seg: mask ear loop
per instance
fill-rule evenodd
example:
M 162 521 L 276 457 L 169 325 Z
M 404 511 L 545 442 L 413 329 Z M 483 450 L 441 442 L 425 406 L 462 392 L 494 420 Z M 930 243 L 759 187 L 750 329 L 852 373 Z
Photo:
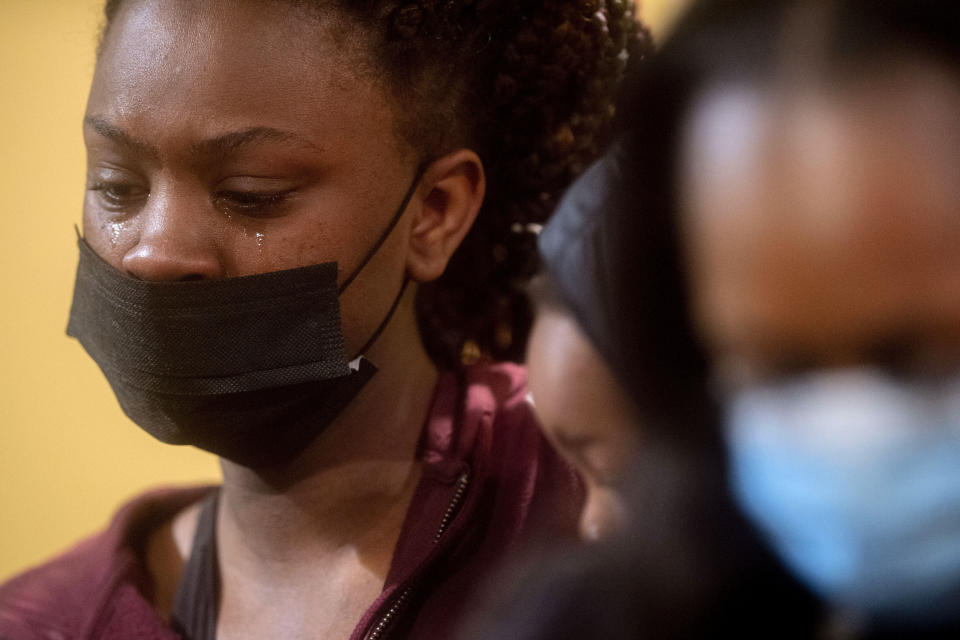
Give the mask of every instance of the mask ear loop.
M 404 214 L 409 202 L 425 171 L 427 163 L 422 161 L 418 166 L 413 179 L 400 205 L 389 223 L 379 238 L 363 258 L 358 266 L 345 280 L 338 289 L 338 294 L 342 294 L 344 290 L 348 287 L 381 247 Z M 384 318 L 364 345 L 358 352 L 358 356 L 350 363 L 352 368 L 358 368 L 360 359 L 381 335 L 396 311 L 409 283 L 409 277 L 404 275 L 403 282 L 394 300 Z
M 391 320 L 405 292 L 409 283 L 409 278 L 405 276 L 402 285 L 391 306 L 383 320 L 375 330 L 371 336 L 363 346 L 357 353 L 359 354 L 355 360 L 359 359 L 375 343 Z
M 387 226 L 378 239 L 365 255 L 359 264 L 340 286 L 337 293 L 341 295 L 354 280 L 382 246 L 398 223 L 406 209 L 412 196 L 422 177 L 426 169 L 427 162 L 421 162 L 418 166 L 413 179 L 400 205 Z

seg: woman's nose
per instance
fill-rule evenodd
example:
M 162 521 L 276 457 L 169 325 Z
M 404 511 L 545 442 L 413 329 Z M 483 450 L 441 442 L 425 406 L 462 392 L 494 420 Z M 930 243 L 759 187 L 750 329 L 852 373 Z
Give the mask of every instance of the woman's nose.
M 586 500 L 582 510 L 579 525 L 579 534 L 583 540 L 593 542 L 608 538 L 622 529 L 626 519 L 626 513 L 622 498 L 616 490 L 608 487 L 588 487 Z
M 153 281 L 176 281 L 225 278 L 215 230 L 211 228 L 203 203 L 192 204 L 184 198 L 173 198 L 158 194 L 153 195 L 139 214 L 141 224 L 137 243 L 126 252 L 122 261 L 122 268 L 130 275 L 138 279 Z

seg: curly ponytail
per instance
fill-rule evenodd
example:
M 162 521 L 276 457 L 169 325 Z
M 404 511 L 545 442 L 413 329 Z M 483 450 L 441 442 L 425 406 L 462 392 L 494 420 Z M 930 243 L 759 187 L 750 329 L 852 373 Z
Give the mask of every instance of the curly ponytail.
M 613 113 L 613 100 L 629 57 L 648 54 L 652 39 L 633 17 L 633 3 L 626 0 L 425 0 L 405 2 L 345 0 L 340 5 L 370 27 L 380 18 L 379 60 L 398 91 L 414 94 L 403 101 L 409 115 L 405 134 L 427 154 L 447 151 L 457 144 L 471 146 L 483 160 L 488 176 L 488 193 L 478 219 L 441 278 L 420 288 L 417 311 L 424 341 L 434 361 L 449 366 L 479 358 L 522 359 L 531 318 L 523 287 L 537 267 L 535 231 L 545 222 L 567 185 L 598 155 Z

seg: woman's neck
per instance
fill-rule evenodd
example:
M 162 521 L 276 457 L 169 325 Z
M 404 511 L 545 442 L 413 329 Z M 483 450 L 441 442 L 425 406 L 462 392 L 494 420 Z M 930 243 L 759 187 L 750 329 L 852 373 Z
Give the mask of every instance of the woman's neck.
M 415 452 L 431 405 L 438 374 L 419 340 L 413 312 L 413 292 L 409 291 L 392 321 L 368 355 L 379 370 L 353 401 L 294 462 L 280 469 L 251 470 L 223 460 L 224 477 L 218 526 L 223 558 L 233 553 L 251 554 L 268 563 L 298 562 L 304 557 L 314 557 L 349 546 L 361 553 L 364 547 L 388 546 L 391 554 L 395 540 L 384 540 L 398 533 L 420 474 Z M 373 547 L 368 552 L 380 555 Z
M 223 588 L 220 601 L 220 624 L 232 630 L 243 629 L 248 637 L 264 637 L 255 622 L 275 631 L 305 611 L 312 612 L 310 620 L 301 620 L 303 629 L 328 629 L 328 637 L 345 636 L 379 592 L 389 570 L 395 545 L 420 477 L 416 451 L 433 399 L 438 373 L 421 345 L 413 311 L 414 287 L 409 288 L 394 318 L 368 354 L 379 370 L 342 413 L 290 466 L 266 470 L 252 470 L 222 460 L 224 478 L 217 520 L 216 542 Z M 147 564 L 154 583 L 154 604 L 161 616 L 168 618 L 185 561 L 190 556 L 199 510 L 195 504 L 152 535 L 147 544 Z M 276 605 L 261 611 L 266 602 Z

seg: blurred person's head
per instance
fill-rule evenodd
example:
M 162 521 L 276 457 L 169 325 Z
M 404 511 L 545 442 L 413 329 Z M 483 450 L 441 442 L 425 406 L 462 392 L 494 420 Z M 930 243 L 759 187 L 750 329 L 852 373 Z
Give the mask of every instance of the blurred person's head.
M 588 225 L 563 234 L 569 244 L 601 257 L 598 270 L 582 260 L 545 257 L 552 281 L 581 297 L 559 296 L 634 404 L 643 443 L 636 463 L 648 488 L 638 487 L 636 540 L 681 561 L 661 568 L 665 583 L 702 597 L 694 581 L 738 581 L 745 560 L 701 552 L 726 545 L 694 511 L 729 497 L 794 574 L 832 607 L 882 624 L 937 625 L 960 598 L 960 288 L 960 12 L 945 2 L 718 0 L 697 3 L 635 86 L 635 131 L 625 143 L 631 179 L 613 185 L 628 206 L 594 207 L 601 234 Z M 607 336 L 591 331 L 590 318 L 599 318 Z M 643 565 L 648 580 L 658 570 Z
M 574 315 L 557 299 L 553 285 L 542 275 L 533 285 L 536 314 L 528 346 L 529 389 L 543 431 L 559 452 L 577 469 L 584 481 L 586 492 L 579 528 L 581 537 L 589 541 L 605 538 L 622 528 L 626 514 L 622 491 L 639 444 L 638 418 L 636 407 Z
M 636 259 L 655 265 L 668 246 L 655 246 L 642 239 L 637 243 L 623 244 L 622 226 L 633 225 L 637 205 L 635 173 L 638 167 L 628 145 L 621 139 L 569 189 L 551 220 L 538 237 L 544 271 L 532 286 L 536 315 L 528 350 L 529 383 L 535 407 L 547 436 L 584 477 L 587 493 L 580 524 L 583 538 L 598 539 L 616 531 L 626 520 L 624 489 L 635 472 L 634 463 L 646 427 L 656 430 L 672 408 L 684 406 L 688 411 L 703 405 L 691 396 L 703 369 L 702 359 L 681 336 L 684 330 L 680 274 L 638 267 Z M 663 304 L 655 309 L 645 302 L 653 293 Z M 664 363 L 664 367 L 648 368 L 650 362 Z M 680 378 L 688 384 L 674 384 Z
M 710 356 L 712 385 L 722 405 L 730 487 L 735 501 L 789 568 L 831 606 L 880 625 L 936 624 L 960 618 L 960 359 L 960 12 L 944 2 L 717 2 L 700 4 L 665 55 L 675 69 L 694 69 L 674 138 L 673 202 L 678 212 L 693 324 Z

